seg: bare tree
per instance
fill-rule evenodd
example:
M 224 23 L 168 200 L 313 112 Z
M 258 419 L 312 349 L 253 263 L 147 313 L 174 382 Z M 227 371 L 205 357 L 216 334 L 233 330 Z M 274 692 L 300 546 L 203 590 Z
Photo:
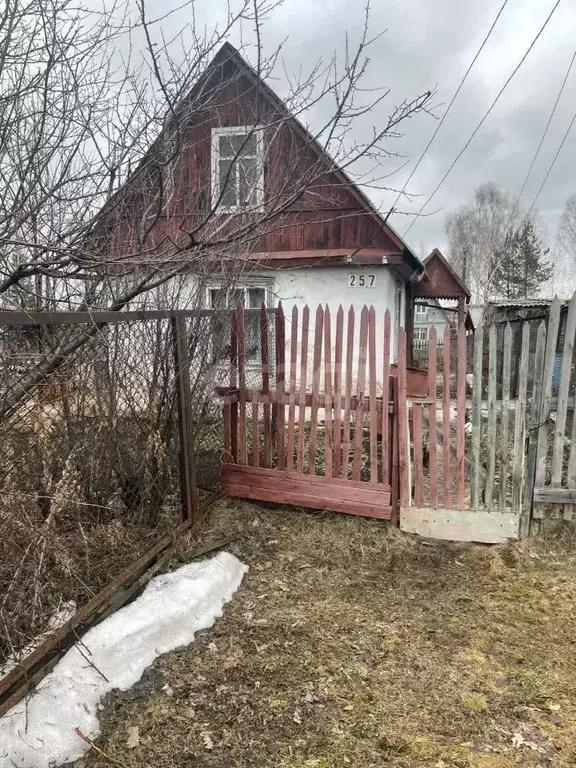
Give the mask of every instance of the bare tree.
M 499 255 L 503 252 L 509 233 L 514 231 L 522 216 L 521 212 L 512 202 L 508 194 L 492 182 L 488 182 L 475 190 L 472 202 L 464 205 L 448 216 L 446 222 L 446 230 L 449 241 L 449 254 L 452 262 L 470 288 L 473 303 L 483 303 L 492 295 L 499 262 Z
M 560 221 L 557 238 L 560 248 L 572 266 L 576 265 L 576 193 L 572 193 L 567 199 L 564 208 Z
M 194 24 L 194 2 L 188 4 L 192 22 L 171 40 L 164 39 L 165 18 L 149 19 L 144 0 L 138 2 L 135 20 L 129 0 L 120 0 L 108 10 L 94 12 L 67 0 L 8 0 L 0 21 L 0 303 L 31 308 L 106 308 L 119 311 L 145 293 L 182 273 L 197 277 L 192 296 L 202 300 L 197 286 L 210 277 L 232 280 L 255 263 L 252 254 L 265 249 L 267 234 L 286 228 L 295 206 L 317 212 L 321 222 L 343 217 L 352 189 L 351 176 L 378 185 L 382 165 L 390 156 L 388 142 L 408 119 L 427 110 L 432 95 L 427 91 L 392 108 L 388 119 L 375 128 L 368 124 L 371 110 L 388 96 L 387 89 L 365 89 L 369 50 L 380 38 L 370 34 L 368 6 L 363 32 L 354 49 L 347 41 L 341 55 L 316 62 L 309 72 L 289 80 L 283 100 L 254 86 L 254 78 L 266 80 L 280 67 L 280 49 L 264 56 L 263 38 L 266 20 L 275 7 L 275 0 L 239 0 L 230 6 L 223 26 L 202 33 Z M 234 146 L 222 165 L 218 192 L 214 195 L 213 169 L 205 164 L 191 167 L 190 157 L 200 156 L 209 138 L 209 121 L 216 111 L 253 127 L 240 146 Z M 0 413 L 7 413 L 82 343 L 82 338 L 73 338 L 43 361 L 33 377 L 3 402 Z M 231 75 L 235 50 L 222 44 L 237 28 L 250 31 L 253 68 L 237 63 Z M 251 175 L 244 158 L 252 143 L 262 139 L 267 181 L 265 195 L 262 187 L 263 173 Z M 242 202 L 233 212 L 226 213 L 228 181 L 244 167 Z M 316 130 L 302 124 L 311 109 L 326 116 Z M 367 246 L 381 228 L 377 226 L 366 234 Z M 337 192 L 327 200 L 328 185 Z

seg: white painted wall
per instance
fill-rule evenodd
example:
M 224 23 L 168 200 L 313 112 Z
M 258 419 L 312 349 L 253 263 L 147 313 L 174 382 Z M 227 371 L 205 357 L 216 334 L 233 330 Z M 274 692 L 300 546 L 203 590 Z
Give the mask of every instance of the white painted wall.
M 343 307 L 345 315 L 344 332 L 344 355 L 346 346 L 347 313 L 351 305 L 355 310 L 355 359 L 357 360 L 359 345 L 360 314 L 363 306 L 374 306 L 376 317 L 376 355 L 377 387 L 380 392 L 382 378 L 384 328 L 384 315 L 387 308 L 391 312 L 391 360 L 396 361 L 398 316 L 404 323 L 405 309 L 405 295 L 404 284 L 400 282 L 400 307 L 396 308 L 396 290 L 397 278 L 387 264 L 371 267 L 339 267 L 269 270 L 251 275 L 251 279 L 257 279 L 258 275 L 274 278 L 273 292 L 276 304 L 282 300 L 286 318 L 286 361 L 288 366 L 290 354 L 291 314 L 294 304 L 298 307 L 300 325 L 303 307 L 308 304 L 310 311 L 309 353 L 309 371 L 312 372 L 312 364 L 314 340 L 314 319 L 318 304 L 330 306 L 332 322 L 332 349 L 334 351 L 336 314 L 339 306 Z M 364 278 L 365 287 L 361 287 L 359 278 Z M 354 276 L 354 286 L 350 285 Z M 299 339 L 302 332 L 299 327 Z M 322 368 L 321 377 L 325 376 Z

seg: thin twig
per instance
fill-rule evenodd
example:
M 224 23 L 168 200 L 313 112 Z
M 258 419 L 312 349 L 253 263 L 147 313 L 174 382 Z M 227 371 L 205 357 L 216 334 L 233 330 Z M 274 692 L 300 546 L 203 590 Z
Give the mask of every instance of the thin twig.
M 85 742 L 89 744 L 91 748 L 111 763 L 115 765 L 120 766 L 120 768 L 128 768 L 125 764 L 108 755 L 105 751 L 100 748 L 90 739 L 84 734 L 82 732 L 80 728 L 76 726 L 75 731 Z

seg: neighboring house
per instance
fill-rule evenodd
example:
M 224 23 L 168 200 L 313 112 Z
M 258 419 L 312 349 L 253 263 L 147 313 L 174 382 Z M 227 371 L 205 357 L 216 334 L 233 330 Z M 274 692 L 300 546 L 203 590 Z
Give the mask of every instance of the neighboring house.
M 240 278 L 233 288 L 226 286 L 215 267 L 213 275 L 189 278 L 203 281 L 204 305 L 209 308 L 237 306 L 260 307 L 263 300 L 271 307 L 282 301 L 288 319 L 292 305 L 310 306 L 312 327 L 316 305 L 327 304 L 333 309 L 374 305 L 381 335 L 385 309 L 391 312 L 393 357 L 395 353 L 398 328 L 403 325 L 411 338 L 414 288 L 426 284 L 432 296 L 435 289 L 422 263 L 379 213 L 367 197 L 327 155 L 299 121 L 288 113 L 284 104 L 234 48 L 225 43 L 192 92 L 210 91 L 210 103 L 203 112 L 190 114 L 180 141 L 180 148 L 171 165 L 168 189 L 155 221 L 151 215 L 148 236 L 156 250 L 152 260 L 155 265 L 165 243 L 184 245 L 190 240 L 190 256 L 193 260 L 195 238 L 210 237 L 220 221 L 224 232 L 239 226 L 249 216 L 267 217 L 270 208 L 287 199 L 277 217 L 272 216 L 262 234 L 243 246 Z M 98 232 L 105 233 L 104 253 L 138 252 L 139 242 L 126 211 L 150 209 L 158 192 L 145 162 L 101 214 Z M 312 163 L 319 169 L 313 192 L 307 191 L 291 200 L 288 195 L 292 179 L 304 176 Z M 197 221 L 210 209 L 215 212 L 208 228 L 197 228 Z M 220 260 L 233 267 L 236 255 L 229 249 Z M 257 355 L 257 333 L 249 350 L 248 355 Z M 159 155 L 162 136 L 150 152 Z
M 430 329 L 435 327 L 437 334 L 437 338 L 442 339 L 446 326 L 452 325 L 449 314 L 454 314 L 454 310 L 450 311 L 446 311 L 441 305 L 439 300 L 435 299 L 415 300 L 414 311 L 413 338 L 415 348 L 427 345 Z

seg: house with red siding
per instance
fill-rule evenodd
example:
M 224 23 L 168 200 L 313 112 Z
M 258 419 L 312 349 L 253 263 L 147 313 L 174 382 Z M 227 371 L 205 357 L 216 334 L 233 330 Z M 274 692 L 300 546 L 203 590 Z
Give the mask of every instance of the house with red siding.
M 411 334 L 415 288 L 425 277 L 425 267 L 358 186 L 342 170 L 250 64 L 230 44 L 225 44 L 164 128 L 142 164 L 101 213 L 95 240 L 107 259 L 123 261 L 127 268 L 145 263 L 158 268 L 176 264 L 188 269 L 193 300 L 209 309 L 239 304 L 258 308 L 264 300 L 271 307 L 281 301 L 289 318 L 291 306 L 328 304 L 331 308 L 374 305 L 382 334 L 385 309 L 391 312 L 393 350 L 398 328 L 403 325 Z

